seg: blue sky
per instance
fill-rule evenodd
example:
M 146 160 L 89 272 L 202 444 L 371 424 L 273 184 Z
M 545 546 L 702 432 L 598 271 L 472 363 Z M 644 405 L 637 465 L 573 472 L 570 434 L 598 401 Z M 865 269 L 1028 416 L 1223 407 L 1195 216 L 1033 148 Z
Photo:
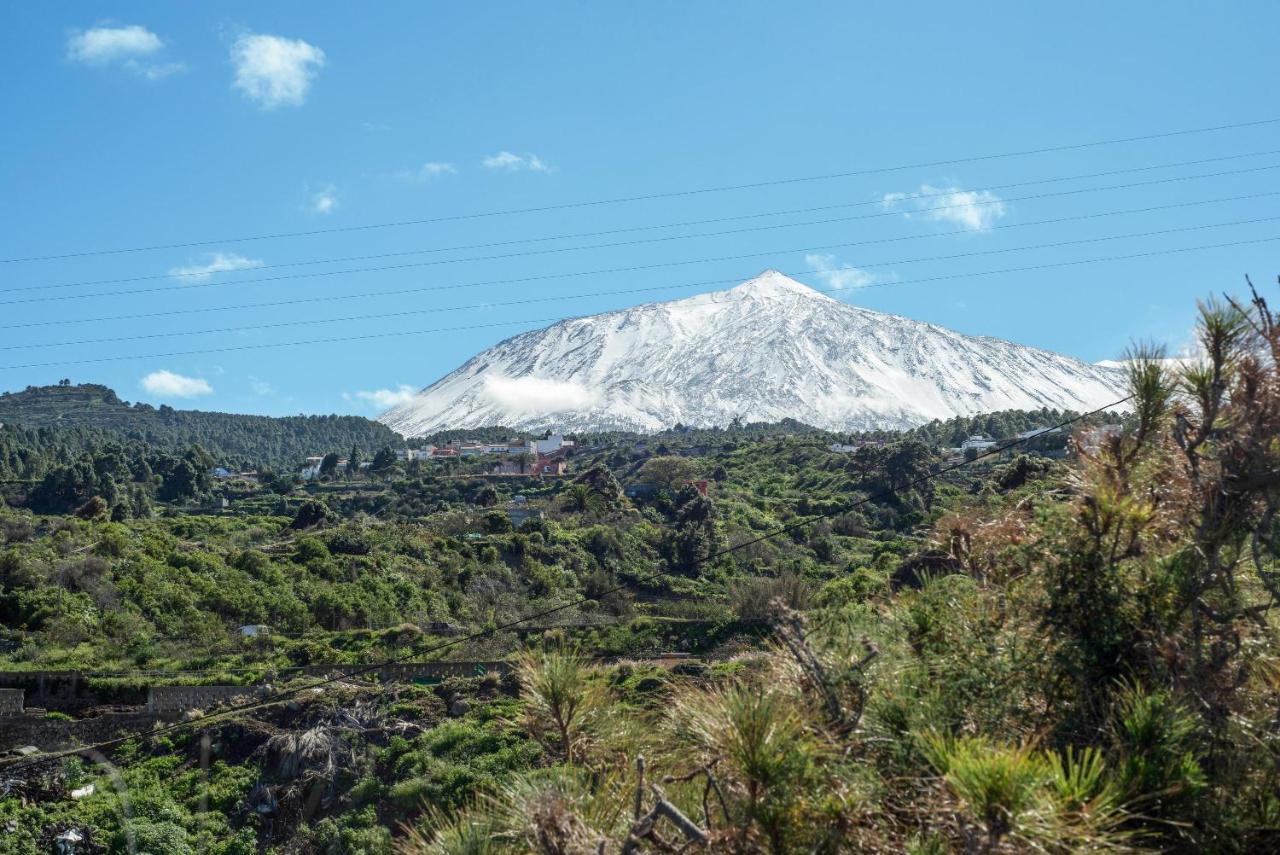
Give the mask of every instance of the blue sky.
M 1185 344 L 1198 296 L 1242 289 L 1244 273 L 1273 290 L 1280 234 L 1280 191 L 1279 123 L 1058 152 L 635 202 L 244 242 L 235 237 L 335 229 L 863 170 L 1279 118 L 1273 36 L 1280 28 L 1277 4 L 990 4 L 710 3 L 375 4 L 123 3 L 6 5 L 3 14 L 0 257 L 9 259 L 191 242 L 205 245 L 0 264 L 0 389 L 72 379 L 108 383 L 126 399 L 250 413 L 376 412 L 404 389 L 424 387 L 487 345 L 548 320 L 719 289 L 771 266 L 855 304 L 1098 360 L 1115 356 L 1134 338 Z M 458 247 L 851 204 L 825 211 L 476 249 Z M 257 345 L 328 338 L 357 340 L 265 349 Z M 1166 254 L 1085 264 L 1064 263 L 1142 252 Z M 669 236 L 643 245 L 600 247 L 602 243 Z M 312 263 L 391 252 L 391 259 Z M 1168 254 L 1170 250 L 1224 243 L 1240 245 Z M 1028 183 L 1115 171 L 1113 176 Z M 656 264 L 646 271 L 591 272 Z

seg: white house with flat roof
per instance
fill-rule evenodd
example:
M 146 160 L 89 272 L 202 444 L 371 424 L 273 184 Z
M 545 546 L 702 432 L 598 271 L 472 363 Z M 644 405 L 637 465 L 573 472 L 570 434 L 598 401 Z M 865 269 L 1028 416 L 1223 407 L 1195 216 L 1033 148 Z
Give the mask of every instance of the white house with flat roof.
M 997 440 L 986 437 L 983 435 L 972 435 L 961 444 L 960 448 L 963 452 L 972 449 L 979 451 L 985 451 L 999 444 Z
M 545 439 L 533 440 L 534 450 L 535 454 L 550 454 L 563 448 L 570 448 L 574 446 L 574 442 L 565 440 L 562 434 L 553 434 Z

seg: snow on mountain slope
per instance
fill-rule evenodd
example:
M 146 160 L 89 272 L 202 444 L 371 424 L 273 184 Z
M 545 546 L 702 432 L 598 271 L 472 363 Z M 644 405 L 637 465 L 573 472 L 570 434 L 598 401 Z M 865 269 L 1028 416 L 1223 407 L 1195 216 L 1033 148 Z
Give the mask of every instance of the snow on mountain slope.
M 526 431 L 552 427 L 568 431 L 619 429 L 654 431 L 680 423 L 693 426 L 724 426 L 736 416 L 746 421 L 775 421 L 788 417 L 831 430 L 911 427 L 933 419 L 1010 409 L 1058 408 L 1082 411 L 1102 406 L 1123 396 L 1123 371 L 996 339 L 963 335 L 938 326 L 846 305 L 772 270 L 729 290 L 564 321 L 502 341 L 378 418 L 407 437 L 444 429 L 502 425 Z

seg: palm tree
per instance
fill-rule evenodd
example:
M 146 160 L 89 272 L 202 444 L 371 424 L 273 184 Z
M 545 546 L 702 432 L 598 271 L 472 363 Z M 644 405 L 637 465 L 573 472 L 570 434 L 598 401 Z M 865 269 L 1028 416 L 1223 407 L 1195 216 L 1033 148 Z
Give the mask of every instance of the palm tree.
M 567 497 L 567 503 L 570 510 L 579 511 L 586 511 L 594 504 L 593 500 L 595 495 L 588 485 L 580 483 L 575 483 L 571 487 Z

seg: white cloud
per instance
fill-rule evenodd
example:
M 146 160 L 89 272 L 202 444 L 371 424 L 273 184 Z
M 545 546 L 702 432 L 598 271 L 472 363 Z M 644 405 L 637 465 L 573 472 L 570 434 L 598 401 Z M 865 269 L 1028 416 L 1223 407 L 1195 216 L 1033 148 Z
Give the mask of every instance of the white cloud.
M 439 162 L 433 161 L 425 163 L 417 169 L 402 170 L 392 176 L 396 179 L 407 182 L 423 182 L 444 176 L 457 174 L 459 170 L 454 164 L 447 162 Z
M 164 45 L 159 37 L 144 27 L 137 25 L 120 27 L 101 27 L 75 32 L 69 37 L 67 45 L 68 56 L 75 61 L 98 65 L 150 55 L 162 49 Z
M 874 275 L 863 270 L 847 265 L 843 265 L 834 254 L 807 254 L 804 261 L 830 289 L 840 290 L 865 287 L 874 283 L 877 279 Z
M 150 80 L 159 80 L 185 69 L 185 64 L 178 62 L 147 64 L 141 59 L 154 55 L 165 47 L 164 42 L 154 33 L 139 24 L 120 27 L 104 26 L 82 31 L 75 31 L 68 37 L 67 54 L 70 59 L 87 65 L 100 66 L 118 64 Z
M 289 39 L 272 35 L 248 34 L 240 37 L 231 47 L 231 60 L 235 68 L 233 87 L 264 109 L 301 105 L 305 101 L 313 80 L 325 63 L 325 54 L 321 49 L 302 40 Z
M 484 378 L 483 394 L 496 404 L 513 411 L 543 414 L 590 407 L 599 402 L 599 394 L 573 381 L 560 381 L 529 376 L 514 378 L 491 375 Z
M 372 404 L 382 409 L 388 409 L 407 402 L 415 396 L 415 390 L 410 385 L 401 384 L 395 389 L 386 388 L 367 391 L 357 391 L 353 397 Z M 343 397 L 349 400 L 350 396 L 344 393 Z
M 531 171 L 549 173 L 555 169 L 533 153 L 518 155 L 508 151 L 502 151 L 497 154 L 482 159 L 483 166 L 491 170 L 511 172 L 522 171 Z
M 251 376 L 249 379 L 250 383 L 250 387 L 254 394 L 260 396 L 269 396 L 274 395 L 275 391 L 272 385 L 268 382 L 259 378 Z
M 152 65 L 141 67 L 137 69 L 143 76 L 152 81 L 161 80 L 186 69 L 186 64 L 179 62 L 171 62 L 162 64 Z
M 459 171 L 453 164 L 445 162 L 427 162 L 422 165 L 418 171 L 418 175 L 423 179 L 442 175 L 455 174 Z
M 319 215 L 329 215 L 339 208 L 339 200 L 336 189 L 331 185 L 312 194 L 309 199 L 306 207 L 309 212 Z
M 218 253 L 207 254 L 205 263 L 196 263 L 172 268 L 167 272 L 170 276 L 188 279 L 195 281 L 203 281 L 209 279 L 213 274 L 259 267 L 263 265 L 262 260 L 249 258 L 233 253 Z
M 916 193 L 904 193 L 898 192 L 885 194 L 882 200 L 883 207 L 893 210 L 912 206 L 921 218 L 932 221 L 951 222 L 969 231 L 986 231 L 1007 214 L 1006 206 L 1000 197 L 988 190 L 966 190 L 955 187 L 940 188 L 927 184 L 922 184 Z M 904 217 L 912 218 L 912 211 L 904 211 Z
M 143 377 L 140 382 L 142 387 L 151 394 L 166 397 L 187 398 L 210 394 L 214 391 L 207 381 L 202 379 L 189 377 L 166 370 L 158 370 Z

